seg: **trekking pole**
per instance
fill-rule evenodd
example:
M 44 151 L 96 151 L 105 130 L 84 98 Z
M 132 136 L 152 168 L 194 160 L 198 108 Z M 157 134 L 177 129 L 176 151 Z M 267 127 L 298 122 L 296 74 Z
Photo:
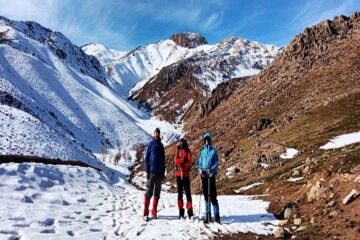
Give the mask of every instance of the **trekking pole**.
M 209 213 L 209 223 L 211 220 L 211 204 L 210 189 L 210 174 L 208 174 L 208 199 Z
M 201 217 L 200 213 L 201 215 L 201 198 L 202 192 L 201 187 L 202 189 L 201 178 L 201 174 L 200 177 L 199 184 L 200 182 L 199 186 L 200 184 L 200 190 L 199 205 L 199 212 L 198 217 L 199 215 L 199 221 Z

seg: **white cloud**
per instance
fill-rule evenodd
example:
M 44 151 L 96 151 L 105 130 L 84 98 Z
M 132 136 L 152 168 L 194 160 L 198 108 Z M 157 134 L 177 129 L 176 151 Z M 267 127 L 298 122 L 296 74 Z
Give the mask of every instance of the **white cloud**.
M 299 26 L 304 27 L 309 27 L 314 25 L 326 19 L 332 20 L 334 17 L 342 14 L 346 15 L 351 13 L 355 7 L 356 3 L 360 7 L 359 1 L 355 0 L 347 0 L 341 1 L 340 5 L 333 6 L 331 9 L 329 1 L 325 0 L 315 0 L 317 1 L 308 2 L 304 7 L 293 19 L 286 27 L 295 27 Z

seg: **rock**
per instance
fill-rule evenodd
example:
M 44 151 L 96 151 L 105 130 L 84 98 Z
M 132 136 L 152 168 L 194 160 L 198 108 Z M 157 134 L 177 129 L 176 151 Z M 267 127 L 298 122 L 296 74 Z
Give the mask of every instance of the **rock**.
M 288 219 L 284 220 L 279 221 L 279 226 L 284 226 L 288 223 Z
M 274 229 L 273 233 L 275 238 L 284 238 L 285 236 L 285 231 L 283 227 L 278 227 Z
M 295 232 L 298 232 L 306 230 L 306 226 L 301 226 L 295 230 L 297 231 Z
M 355 184 L 356 183 L 360 183 L 360 175 L 358 176 L 354 179 Z
M 292 212 L 291 208 L 286 208 L 284 212 L 284 219 L 287 219 L 291 216 Z
M 301 218 L 295 218 L 294 220 L 294 224 L 298 226 L 300 225 L 302 221 Z
M 350 203 L 356 199 L 359 195 L 359 192 L 354 189 L 343 199 L 343 204 L 346 205 Z
M 321 199 L 321 195 L 322 197 L 324 191 L 320 181 L 317 181 L 315 185 L 316 186 L 313 186 L 307 194 L 307 199 L 309 202 L 313 202 L 314 200 L 319 201 Z
M 338 215 L 337 211 L 333 211 L 331 212 L 330 212 L 329 216 L 332 217 L 336 217 Z
M 313 226 L 315 223 L 315 217 L 312 217 L 310 221 L 310 222 Z
M 298 176 L 300 175 L 300 174 L 299 170 L 295 169 L 293 172 L 292 176 L 295 176 L 293 177 Z
M 303 169 L 303 173 L 306 174 L 310 174 L 311 172 L 311 170 L 309 166 L 307 166 Z
M 333 200 L 329 202 L 326 206 L 326 207 L 330 208 L 334 206 L 336 204 L 335 200 Z

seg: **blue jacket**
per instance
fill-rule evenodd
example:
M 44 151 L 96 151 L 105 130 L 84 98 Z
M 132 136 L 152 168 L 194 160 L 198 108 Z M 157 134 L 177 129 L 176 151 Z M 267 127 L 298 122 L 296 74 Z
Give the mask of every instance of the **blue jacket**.
M 151 173 L 155 174 L 164 175 L 165 173 L 165 154 L 164 147 L 160 140 L 153 139 L 147 146 L 145 156 L 144 167 L 145 171 Z
M 199 170 L 202 170 L 202 175 L 203 177 L 207 177 L 206 169 L 211 168 L 210 177 L 214 177 L 217 175 L 218 161 L 218 155 L 216 150 L 211 144 L 207 146 L 205 144 L 204 147 L 201 152 L 200 157 L 198 161 L 198 164 Z

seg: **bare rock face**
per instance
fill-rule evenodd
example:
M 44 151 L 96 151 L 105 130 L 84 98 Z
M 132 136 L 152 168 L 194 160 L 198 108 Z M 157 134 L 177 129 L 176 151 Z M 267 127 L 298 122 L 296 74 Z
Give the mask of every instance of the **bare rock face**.
M 182 47 L 191 48 L 195 48 L 201 45 L 207 44 L 208 43 L 205 37 L 204 37 L 198 33 L 193 33 L 188 32 L 184 33 L 177 33 L 171 36 L 170 39 L 172 40 L 178 45 Z

